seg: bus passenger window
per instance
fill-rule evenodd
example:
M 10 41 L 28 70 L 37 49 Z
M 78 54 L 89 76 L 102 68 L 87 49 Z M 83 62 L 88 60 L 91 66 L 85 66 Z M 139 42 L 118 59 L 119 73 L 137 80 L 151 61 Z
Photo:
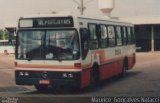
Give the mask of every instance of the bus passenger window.
M 109 45 L 110 47 L 114 47 L 116 45 L 115 40 L 115 34 L 114 27 L 112 26 L 108 26 L 108 33 Z
M 132 44 L 131 37 L 131 28 L 129 27 L 127 27 L 128 40 L 128 44 Z
M 89 37 L 89 33 L 88 29 L 84 28 L 80 28 L 81 40 L 82 56 L 82 59 L 85 59 L 88 53 L 89 49 L 89 42 L 88 44 Z
M 107 32 L 108 34 L 106 26 L 104 25 L 100 25 L 100 32 L 101 38 L 100 42 L 101 48 L 104 48 L 108 46 L 107 39 L 108 35 L 107 36 Z
M 116 34 L 117 46 L 121 46 L 122 44 L 121 29 L 120 26 L 117 26 L 116 29 Z
M 127 37 L 126 27 L 124 27 L 122 28 L 123 34 L 122 32 L 123 40 L 122 38 L 123 42 L 123 45 L 127 45 L 128 42 Z
M 133 45 L 134 43 L 135 45 L 136 41 L 134 30 L 134 27 L 131 27 L 131 37 L 132 41 L 131 39 Z
M 96 24 L 89 24 L 88 27 L 89 25 L 90 38 L 90 49 L 97 49 L 98 47 L 98 41 L 97 32 L 97 28 Z

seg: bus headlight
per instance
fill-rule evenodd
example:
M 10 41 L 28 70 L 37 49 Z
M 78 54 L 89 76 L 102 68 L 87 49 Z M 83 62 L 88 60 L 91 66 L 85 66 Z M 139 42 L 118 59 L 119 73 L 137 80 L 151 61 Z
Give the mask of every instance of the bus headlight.
M 19 72 L 19 76 L 24 76 L 24 73 L 23 72 Z
M 29 73 L 28 72 L 19 72 L 19 76 L 27 76 L 25 77 L 29 76 Z
M 73 74 L 71 73 L 67 75 L 69 76 L 67 77 L 73 78 Z
M 29 73 L 27 72 L 24 73 L 25 76 L 29 76 Z
M 74 77 L 72 73 L 62 73 L 62 77 L 65 78 L 73 78 Z
M 63 78 L 67 78 L 67 76 L 68 78 L 67 73 L 63 73 L 62 76 Z

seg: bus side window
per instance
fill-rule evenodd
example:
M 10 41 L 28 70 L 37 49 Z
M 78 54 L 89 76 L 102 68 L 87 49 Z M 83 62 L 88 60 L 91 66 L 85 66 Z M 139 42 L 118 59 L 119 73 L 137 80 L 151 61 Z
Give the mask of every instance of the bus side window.
M 116 46 L 115 35 L 115 33 L 114 26 L 108 26 L 108 35 L 109 47 L 112 47 Z
M 100 38 L 101 36 L 100 41 L 100 47 L 102 48 L 106 48 L 108 45 L 108 41 L 107 40 L 108 36 L 107 32 L 108 34 L 107 27 L 104 25 L 100 25 L 100 29 L 99 27 L 100 31 Z
M 127 37 L 126 27 L 122 27 L 122 35 L 123 39 L 122 37 L 123 45 L 127 45 L 127 40 L 128 42 Z
M 127 27 L 128 40 L 128 44 L 132 44 L 131 37 L 131 28 L 129 27 Z
M 97 30 L 97 25 L 95 24 L 89 24 L 88 26 L 90 34 L 90 44 L 89 42 L 90 46 L 89 44 L 90 48 L 91 49 L 97 49 L 98 47 L 98 43 Z
M 131 27 L 131 39 L 133 45 L 134 43 L 135 45 L 136 41 L 134 30 L 134 27 Z
M 89 33 L 88 29 L 84 28 L 80 28 L 81 39 L 81 43 L 82 55 L 82 57 L 83 61 L 86 57 L 88 53 L 89 49 L 89 41 L 88 43 L 89 39 Z
M 121 31 L 121 27 L 120 26 L 116 26 L 116 34 L 117 46 L 121 46 L 122 44 L 122 40 Z

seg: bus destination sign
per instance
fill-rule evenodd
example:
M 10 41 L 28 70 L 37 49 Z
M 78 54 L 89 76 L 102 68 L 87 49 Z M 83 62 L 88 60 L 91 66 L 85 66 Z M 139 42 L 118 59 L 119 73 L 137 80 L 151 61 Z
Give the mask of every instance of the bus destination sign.
M 70 17 L 55 17 L 53 18 L 39 18 L 33 19 L 33 26 L 34 28 L 47 27 L 73 27 L 73 19 Z

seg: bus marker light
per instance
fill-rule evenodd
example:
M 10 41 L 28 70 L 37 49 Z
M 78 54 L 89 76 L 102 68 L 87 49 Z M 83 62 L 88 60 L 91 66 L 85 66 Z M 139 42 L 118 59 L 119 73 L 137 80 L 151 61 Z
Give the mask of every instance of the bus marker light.
M 81 63 L 76 63 L 75 62 L 74 67 L 81 67 Z

